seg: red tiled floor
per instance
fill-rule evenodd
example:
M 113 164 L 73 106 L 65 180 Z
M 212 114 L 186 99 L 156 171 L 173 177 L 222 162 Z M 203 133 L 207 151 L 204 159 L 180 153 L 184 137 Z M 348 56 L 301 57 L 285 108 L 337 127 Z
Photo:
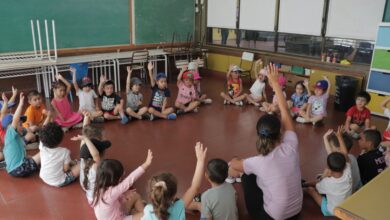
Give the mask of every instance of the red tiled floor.
M 239 107 L 233 106 L 224 106 L 218 93 L 224 89 L 223 75 L 214 74 L 204 74 L 202 88 L 215 102 L 211 105 L 203 106 L 198 113 L 181 116 L 175 121 L 156 120 L 152 122 L 146 121 L 134 121 L 125 126 L 120 125 L 118 121 L 104 123 L 104 136 L 114 144 L 106 153 L 106 158 L 114 158 L 120 160 L 123 164 L 127 173 L 130 172 L 143 162 L 147 148 L 153 149 L 154 159 L 152 166 L 135 184 L 135 188 L 147 199 L 146 190 L 146 182 L 153 174 L 163 171 L 168 171 L 174 173 L 178 179 L 179 183 L 177 196 L 181 196 L 190 184 L 195 166 L 194 143 L 201 140 L 208 149 L 208 159 L 217 157 L 228 160 L 234 156 L 245 157 L 251 156 L 256 154 L 255 146 L 256 138 L 255 126 L 258 118 L 263 114 L 252 106 Z M 94 219 L 93 211 L 88 205 L 78 183 L 59 189 L 45 185 L 36 174 L 31 177 L 23 179 L 18 179 L 8 176 L 5 171 L 0 171 L 0 219 Z M 313 179 L 317 173 L 321 173 L 325 165 L 326 154 L 322 142 L 322 135 L 327 129 L 343 122 L 345 113 L 334 111 L 330 99 L 329 106 L 329 116 L 323 127 L 315 128 L 309 125 L 296 124 L 296 128 L 300 142 L 300 153 L 302 176 L 306 179 Z M 301 212 L 300 219 L 325 219 L 312 199 L 305 195 L 302 214 Z M 61 146 L 68 147 L 72 152 L 72 157 L 77 159 L 79 151 L 79 144 L 71 141 L 70 138 L 81 131 L 75 130 L 67 133 Z M 238 203 L 240 218 L 244 220 L 249 219 L 246 212 L 240 184 L 234 184 L 239 196 Z M 388 123 L 385 119 L 373 116 L 373 121 L 379 129 L 383 129 Z M 149 100 L 150 92 L 146 85 L 143 89 L 145 100 Z M 170 87 L 173 93 L 172 104 L 178 92 L 173 83 Z M 202 191 L 209 187 L 208 183 L 204 180 L 202 186 Z M 188 219 L 199 219 L 197 215 L 189 214 Z M 360 151 L 355 146 L 352 152 L 356 154 Z M 76 109 L 77 103 L 73 103 Z

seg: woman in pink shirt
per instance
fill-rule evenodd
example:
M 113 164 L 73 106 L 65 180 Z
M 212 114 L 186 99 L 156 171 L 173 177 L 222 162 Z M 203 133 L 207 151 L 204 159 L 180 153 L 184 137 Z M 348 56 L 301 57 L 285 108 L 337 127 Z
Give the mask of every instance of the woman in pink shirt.
M 178 94 L 177 98 L 175 102 L 175 106 L 177 109 L 177 115 L 185 113 L 192 111 L 196 112 L 200 104 L 200 100 L 197 100 L 197 96 L 194 84 L 194 72 L 190 71 L 187 71 L 187 67 L 186 66 L 181 69 L 181 70 L 178 76 L 177 81 L 178 90 Z
M 116 160 L 107 159 L 100 162 L 97 172 L 95 187 L 93 198 L 93 203 L 92 203 L 97 220 L 115 220 L 124 219 L 135 220 L 140 219 L 143 215 L 144 206 L 140 197 L 135 191 L 129 191 L 129 189 L 134 183 L 145 171 L 150 166 L 153 157 L 152 153 L 149 149 L 145 162 L 120 182 L 124 173 L 122 164 Z M 129 215 L 134 207 L 137 213 L 133 215 Z
M 257 123 L 257 129 L 258 139 L 256 145 L 258 155 L 242 160 L 234 158 L 230 163 L 230 175 L 238 177 L 240 173 L 245 173 L 241 176 L 245 199 L 247 209 L 252 219 L 296 219 L 301 210 L 303 195 L 301 185 L 301 178 L 298 147 L 298 139 L 294 129 L 293 122 L 288 109 L 287 103 L 280 86 L 278 83 L 278 71 L 273 64 L 268 67 L 269 76 L 268 74 L 269 81 L 272 85 L 276 96 L 278 100 L 281 116 L 281 122 L 275 115 L 265 115 L 260 118 Z M 282 125 L 284 129 L 284 133 L 280 133 Z

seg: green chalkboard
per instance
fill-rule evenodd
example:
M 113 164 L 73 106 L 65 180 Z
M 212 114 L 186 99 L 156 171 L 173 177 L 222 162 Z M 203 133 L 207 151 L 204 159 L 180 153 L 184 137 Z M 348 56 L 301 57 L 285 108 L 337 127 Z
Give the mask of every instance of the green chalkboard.
M 88 47 L 130 44 L 129 4 L 129 0 L 0 0 L 0 52 L 33 51 L 30 23 L 30 19 L 41 19 L 41 31 L 43 35 L 43 41 L 45 41 L 43 23 L 43 19 L 54 19 L 56 23 L 57 41 L 58 48 L 71 48 Z
M 390 0 L 387 0 L 386 3 L 385 11 L 384 12 L 383 21 L 386 22 L 390 22 Z
M 195 17 L 195 0 L 134 0 L 134 31 L 135 35 L 134 40 L 134 44 L 148 44 L 166 42 L 171 42 L 173 33 L 175 32 L 179 35 L 177 40 L 174 42 L 180 41 L 185 43 L 188 33 L 192 34 L 194 33 Z

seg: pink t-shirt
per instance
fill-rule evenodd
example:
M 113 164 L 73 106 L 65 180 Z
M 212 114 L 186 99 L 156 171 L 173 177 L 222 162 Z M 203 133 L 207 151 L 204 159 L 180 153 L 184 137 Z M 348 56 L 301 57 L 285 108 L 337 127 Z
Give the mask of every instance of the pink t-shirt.
M 122 182 L 115 186 L 111 187 L 107 189 L 103 196 L 105 203 L 100 199 L 97 204 L 93 207 L 97 220 L 112 220 L 123 219 L 124 217 L 120 200 L 120 198 L 134 183 L 145 171 L 142 167 L 139 167 L 126 177 Z
M 326 111 L 327 105 L 327 101 L 329 97 L 330 96 L 326 93 L 320 96 L 313 95 L 311 96 L 310 97 L 308 101 L 309 104 L 312 104 L 311 109 L 311 114 L 315 116 L 322 115 L 322 116 L 326 116 L 327 114 L 327 109 Z
M 266 156 L 260 155 L 245 159 L 243 162 L 244 172 L 247 174 L 255 174 L 257 177 L 257 184 L 263 192 L 264 206 L 264 210 L 272 217 L 277 220 L 280 219 L 287 219 L 297 214 L 301 211 L 302 207 L 303 194 L 301 186 L 301 177 L 298 147 L 298 139 L 296 133 L 292 131 L 285 131 L 280 145 L 278 146 Z
M 196 94 L 195 87 L 192 85 L 191 87 L 187 87 L 183 82 L 180 82 L 178 85 L 178 95 L 176 101 L 177 102 L 182 104 L 186 104 L 192 101 L 196 98 Z

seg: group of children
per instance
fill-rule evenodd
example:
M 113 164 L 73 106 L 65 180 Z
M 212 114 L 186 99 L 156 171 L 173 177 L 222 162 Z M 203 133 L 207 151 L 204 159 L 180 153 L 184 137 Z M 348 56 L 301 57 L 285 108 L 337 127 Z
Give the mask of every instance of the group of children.
M 127 96 L 126 105 L 122 98 L 114 92 L 114 83 L 101 76 L 97 95 L 92 88 L 92 83 L 88 77 L 82 79 L 81 89 L 76 81 L 76 71 L 72 69 L 74 87 L 79 98 L 79 110 L 73 113 L 68 97 L 72 85 L 60 75 L 56 76 L 57 81 L 53 85 L 52 110 L 46 110 L 37 91 L 31 91 L 27 96 L 29 105 L 24 116 L 22 112 L 25 96 L 20 92 L 19 103 L 13 115 L 9 113 L 8 107 L 15 105 L 17 90 L 13 88 L 13 93 L 10 101 L 3 93 L 2 97 L 0 138 L 4 144 L 3 154 L 0 154 L 0 163 L 12 177 L 25 177 L 39 170 L 39 176 L 48 185 L 62 187 L 72 183 L 79 177 L 81 187 L 85 192 L 87 200 L 98 219 L 119 219 L 130 215 L 134 219 L 185 219 L 185 209 L 199 210 L 203 219 L 238 219 L 235 191 L 231 184 L 225 182 L 228 177 L 229 167 L 234 166 L 221 159 L 212 159 L 205 165 L 207 150 L 200 142 L 195 147 L 197 162 L 192 183 L 181 199 L 177 198 L 177 180 L 172 173 L 162 173 L 151 178 L 148 184 L 149 203 L 145 204 L 139 194 L 130 189 L 134 183 L 152 165 L 153 155 L 149 149 L 145 162 L 126 177 L 123 177 L 124 170 L 120 161 L 112 159 L 104 159 L 104 153 L 111 146 L 111 142 L 103 139 L 102 130 L 90 123 L 118 119 L 124 124 L 131 118 L 151 120 L 155 117 L 167 119 L 175 119 L 177 114 L 197 111 L 201 103 L 212 103 L 200 90 L 200 78 L 195 62 L 182 69 L 177 77 L 178 96 L 175 102 L 175 108 L 168 106 L 167 99 L 170 95 L 165 74 L 159 73 L 153 78 L 153 65 L 149 62 L 148 67 L 152 92 L 152 97 L 148 107 L 142 104 L 143 96 L 140 92 L 142 81 L 135 77 L 131 77 L 131 68 L 127 68 L 126 92 Z M 327 153 L 327 167 L 322 175 L 318 176 L 317 181 L 309 182 L 303 181 L 302 185 L 320 206 L 324 215 L 333 215 L 333 209 L 346 198 L 381 172 L 390 164 L 390 123 L 384 134 L 384 143 L 380 132 L 370 124 L 370 112 L 365 106 L 370 100 L 369 94 L 363 92 L 358 94 L 355 105 L 347 113 L 345 125 L 338 128 L 336 132 L 330 130 L 324 134 L 324 142 Z M 287 98 L 284 89 L 286 82 L 284 77 L 273 78 L 274 82 L 270 87 L 277 85 L 279 101 L 276 95 L 272 98 L 272 103 L 268 103 L 265 89 L 269 69 L 260 69 L 249 95 L 244 93 L 240 74 L 241 69 L 237 66 L 231 66 L 227 74 L 228 93 L 221 93 L 225 104 L 243 105 L 244 101 L 254 105 L 264 112 L 277 115 L 280 111 L 279 106 L 280 99 Z M 326 108 L 330 84 L 326 77 L 314 85 L 314 95 L 311 94 L 307 81 L 296 83 L 295 92 L 287 103 L 291 115 L 299 122 L 316 124 L 326 118 Z M 71 160 L 69 149 L 59 146 L 67 129 L 82 127 L 82 134 L 74 137 L 71 140 L 80 142 L 80 160 Z M 348 153 L 353 145 L 352 137 L 358 139 L 362 152 L 357 159 L 353 155 Z M 30 158 L 26 153 L 26 146 L 31 143 L 39 143 L 39 152 Z M 198 196 L 203 174 L 211 185 L 210 189 Z M 386 115 L 390 117 L 390 109 L 385 106 L 390 102 L 390 97 L 382 103 Z M 244 163 L 244 168 L 241 164 L 237 169 L 249 174 L 258 171 L 248 172 L 249 164 Z M 259 136 L 270 137 L 270 133 L 259 128 Z M 258 151 L 265 156 L 271 152 Z M 102 100 L 99 106 L 98 97 Z

